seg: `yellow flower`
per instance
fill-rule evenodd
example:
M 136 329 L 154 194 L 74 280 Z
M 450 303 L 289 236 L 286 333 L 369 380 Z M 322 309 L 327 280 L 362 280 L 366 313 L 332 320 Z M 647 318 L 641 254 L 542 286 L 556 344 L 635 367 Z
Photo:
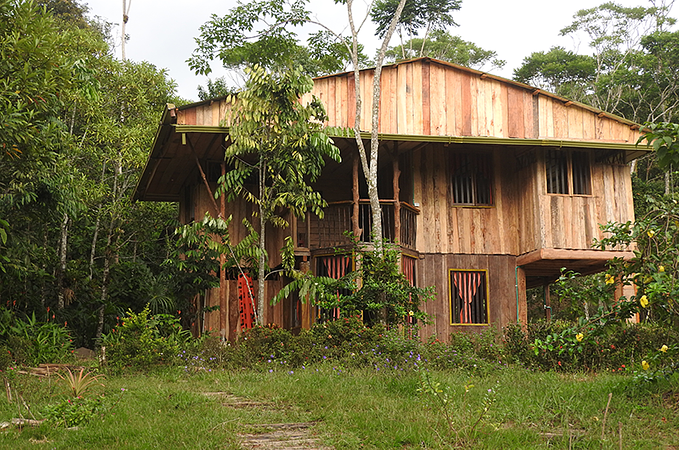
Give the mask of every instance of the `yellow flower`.
M 578 333 L 577 335 L 576 333 L 576 339 L 579 343 L 580 342 L 583 340 L 584 336 L 582 333 Z
M 605 277 L 605 282 L 607 285 L 612 284 L 614 284 L 616 280 L 615 281 L 615 277 L 609 274 L 606 274 Z
M 648 371 L 650 367 L 649 363 L 647 361 L 643 360 L 642 362 L 642 366 L 643 370 Z
M 648 304 L 649 303 L 647 298 L 646 295 L 642 295 L 639 300 L 640 305 L 644 308 L 646 308 Z
M 411 309 L 408 314 L 408 315 L 412 317 L 414 314 L 414 313 Z
M 658 271 L 660 272 L 664 272 L 665 270 L 664 266 L 660 265 L 662 266 L 659 266 Z
M 652 229 L 647 231 L 647 234 L 649 238 L 652 238 L 654 235 L 655 234 L 653 230 Z
M 667 345 L 663 345 L 660 349 L 660 351 L 664 353 L 667 352 L 668 348 Z

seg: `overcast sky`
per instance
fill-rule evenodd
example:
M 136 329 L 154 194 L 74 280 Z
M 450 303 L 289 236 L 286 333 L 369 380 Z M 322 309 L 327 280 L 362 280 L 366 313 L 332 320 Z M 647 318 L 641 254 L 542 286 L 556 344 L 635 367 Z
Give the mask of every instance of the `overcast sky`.
M 504 69 L 492 71 L 497 75 L 511 78 L 513 70 L 521 65 L 522 60 L 533 52 L 547 50 L 553 46 L 558 45 L 575 50 L 577 44 L 570 38 L 557 35 L 560 29 L 570 24 L 575 13 L 581 9 L 594 7 L 602 4 L 605 0 L 571 0 L 567 1 L 545 0 L 463 0 L 461 10 L 453 15 L 459 26 L 450 31 L 488 50 L 496 50 L 499 58 L 508 61 Z M 197 86 L 206 84 L 207 77 L 193 75 L 186 62 L 195 47 L 194 38 L 199 37 L 199 27 L 210 19 L 212 14 L 223 15 L 236 4 L 236 0 L 127 0 L 130 7 L 127 31 L 129 38 L 126 48 L 127 58 L 136 61 L 147 61 L 161 68 L 167 69 L 170 77 L 177 82 L 179 95 L 190 100 L 197 100 Z M 118 24 L 122 23 L 122 0 L 82 0 L 90 9 L 90 16 L 100 16 L 110 22 Z M 346 20 L 345 8 L 329 0 L 310 3 L 318 5 L 317 15 L 323 23 L 336 24 L 335 31 L 340 32 Z M 647 0 L 617 0 L 616 3 L 628 6 L 651 6 Z M 378 44 L 370 32 L 362 36 L 362 42 Z M 120 26 L 113 31 L 118 43 L 116 51 L 120 57 Z M 212 78 L 226 73 L 215 68 Z

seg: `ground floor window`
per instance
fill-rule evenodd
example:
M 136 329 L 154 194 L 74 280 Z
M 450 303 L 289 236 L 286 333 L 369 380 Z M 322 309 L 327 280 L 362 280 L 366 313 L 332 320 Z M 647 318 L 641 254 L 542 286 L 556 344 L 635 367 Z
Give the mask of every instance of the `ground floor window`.
M 338 279 L 349 273 L 352 269 L 352 259 L 350 255 L 332 255 L 328 256 L 320 256 L 316 258 L 316 276 L 323 276 Z M 335 320 L 339 319 L 340 315 L 339 307 L 328 309 L 317 307 L 317 315 L 316 320 L 320 322 Z M 338 292 L 338 302 L 340 297 L 341 292 Z
M 460 270 L 450 269 L 449 274 L 450 306 L 451 316 L 451 324 L 488 324 L 487 286 L 487 271 Z

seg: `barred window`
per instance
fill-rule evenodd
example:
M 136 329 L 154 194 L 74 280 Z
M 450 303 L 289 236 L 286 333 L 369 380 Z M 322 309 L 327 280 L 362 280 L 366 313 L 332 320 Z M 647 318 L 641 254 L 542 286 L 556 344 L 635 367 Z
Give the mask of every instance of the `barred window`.
M 487 286 L 487 276 L 486 271 L 480 271 L 458 270 L 451 269 L 449 275 L 451 324 L 488 324 Z
M 551 194 L 591 195 L 591 190 L 589 154 L 583 151 L 574 151 L 556 150 L 552 149 L 547 151 L 545 161 L 547 192 Z
M 450 158 L 451 184 L 453 204 L 477 206 L 489 206 L 493 204 L 492 185 L 492 158 L 490 154 L 468 153 L 452 153 Z

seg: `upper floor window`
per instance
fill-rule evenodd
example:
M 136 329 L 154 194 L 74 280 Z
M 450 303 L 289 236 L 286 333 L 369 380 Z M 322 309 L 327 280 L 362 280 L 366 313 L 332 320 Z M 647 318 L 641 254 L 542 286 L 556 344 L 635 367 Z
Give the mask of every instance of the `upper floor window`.
M 549 149 L 546 153 L 545 161 L 547 193 L 552 194 L 556 194 L 591 195 L 591 183 L 589 154 L 584 151 L 572 151 Z
M 454 153 L 450 155 L 451 185 L 453 201 L 454 204 L 475 206 L 489 206 L 493 204 L 492 181 L 492 158 L 490 154 L 478 153 Z

